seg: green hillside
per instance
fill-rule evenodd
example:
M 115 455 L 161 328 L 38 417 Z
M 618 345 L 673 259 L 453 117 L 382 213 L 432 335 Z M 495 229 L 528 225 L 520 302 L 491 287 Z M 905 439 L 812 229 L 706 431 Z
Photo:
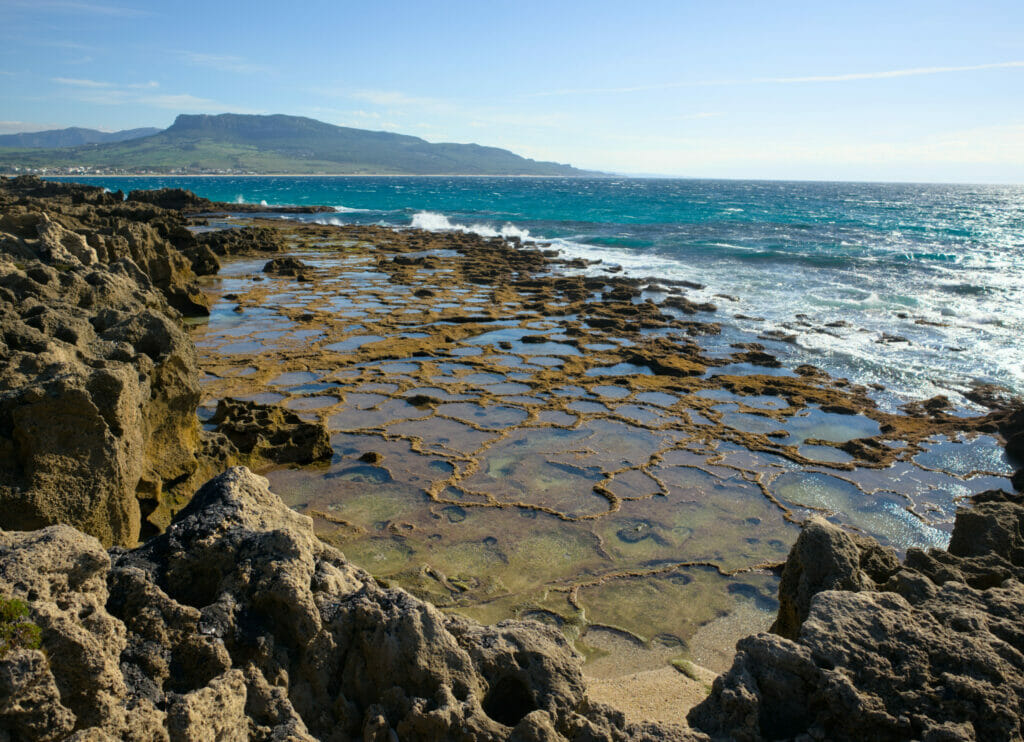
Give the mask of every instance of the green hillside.
M 264 116 L 226 114 L 218 115 L 179 115 L 171 127 L 154 135 L 121 142 L 55 149 L 26 149 L 0 148 L 0 170 L 27 169 L 90 169 L 114 171 L 195 172 L 231 171 L 236 172 L 314 174 L 327 173 L 530 175 L 583 175 L 584 171 L 556 163 L 533 161 L 502 149 L 471 144 L 435 144 L 416 137 L 336 126 L 311 119 L 281 115 Z

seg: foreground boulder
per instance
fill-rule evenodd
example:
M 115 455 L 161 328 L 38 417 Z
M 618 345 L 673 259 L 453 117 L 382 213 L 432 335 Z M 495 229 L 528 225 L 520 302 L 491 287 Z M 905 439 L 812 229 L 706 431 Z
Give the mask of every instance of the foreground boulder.
M 64 525 L 27 533 L 0 532 L 0 592 L 27 601 L 30 619 L 42 629 L 42 649 L 16 649 L 0 658 L 0 737 L 13 739 L 242 740 L 594 740 L 706 740 L 705 736 L 674 727 L 626 724 L 619 712 L 586 701 L 578 657 L 557 630 L 534 622 L 504 622 L 491 628 L 444 614 L 398 589 L 385 589 L 314 536 L 312 520 L 289 509 L 267 489 L 266 479 L 236 467 L 206 484 L 164 533 L 136 550 L 105 552 L 96 540 Z
M 812 523 L 794 546 L 783 572 L 779 619 L 773 628 L 791 638 L 765 633 L 740 640 L 731 671 L 715 680 L 711 696 L 689 713 L 689 723 L 717 737 L 747 741 L 793 739 L 862 740 L 1020 740 L 1024 733 L 1024 496 L 990 491 L 974 498 L 973 507 L 958 513 L 949 551 L 910 549 L 902 567 L 877 545 L 849 535 L 821 520 Z

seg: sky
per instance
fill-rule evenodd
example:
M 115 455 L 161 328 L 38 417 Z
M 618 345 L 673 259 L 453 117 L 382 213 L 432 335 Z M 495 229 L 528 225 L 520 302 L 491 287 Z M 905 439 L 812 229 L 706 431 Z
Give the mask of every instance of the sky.
M 1024 183 L 1024 2 L 802 1 L 523 0 L 326 2 L 140 2 L 132 0 L 0 0 L 0 133 L 80 126 L 107 130 L 170 125 L 178 113 L 282 113 L 316 118 L 333 124 L 416 135 L 431 141 L 473 142 L 502 147 L 529 157 L 617 173 L 726 178 Z

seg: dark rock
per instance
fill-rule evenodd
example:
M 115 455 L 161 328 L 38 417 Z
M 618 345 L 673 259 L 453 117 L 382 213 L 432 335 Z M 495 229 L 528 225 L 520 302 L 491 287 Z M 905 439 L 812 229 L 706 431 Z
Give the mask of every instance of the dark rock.
M 196 195 L 190 191 L 176 188 L 163 188 L 154 190 L 139 190 L 128 192 L 127 201 L 145 203 L 155 205 L 165 209 L 178 210 L 192 209 L 197 210 L 213 210 L 214 202 Z
M 856 591 L 877 589 L 877 582 L 885 582 L 900 566 L 894 551 L 882 547 L 872 539 L 849 533 L 821 518 L 815 517 L 808 521 L 790 552 L 784 567 L 779 588 L 779 611 L 771 631 L 789 639 L 796 639 L 809 611 L 812 599 L 817 593 L 827 590 L 841 590 Z
M 206 246 L 217 255 L 221 256 L 252 253 L 276 253 L 285 251 L 287 246 L 285 242 L 277 231 L 264 227 L 241 227 L 243 228 L 227 229 L 198 233 L 195 238 L 198 244 Z
M 299 276 L 311 267 L 296 258 L 290 256 L 271 259 L 266 263 L 262 269 L 264 273 L 269 273 L 278 275 Z

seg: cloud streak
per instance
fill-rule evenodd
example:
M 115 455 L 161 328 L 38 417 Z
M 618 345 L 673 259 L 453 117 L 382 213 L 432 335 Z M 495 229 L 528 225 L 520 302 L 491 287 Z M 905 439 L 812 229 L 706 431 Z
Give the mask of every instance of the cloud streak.
M 160 109 L 191 113 L 206 113 L 230 111 L 240 113 L 264 113 L 262 111 L 240 106 L 227 105 L 216 100 L 185 93 L 158 93 L 159 83 L 152 81 L 141 83 L 123 84 L 89 79 L 56 77 L 50 81 L 72 89 L 67 95 L 80 102 L 101 105 L 119 106 L 128 105 L 139 105 Z
M 1024 68 L 1024 61 L 1009 61 L 976 65 L 923 67 L 875 72 L 850 73 L 837 75 L 794 77 L 766 78 L 757 78 L 751 82 L 783 84 L 835 82 L 875 79 L 887 79 L 914 76 L 1013 68 Z
M 854 81 L 887 79 L 953 73 L 958 73 L 1001 69 L 1024 68 L 1024 60 L 1009 61 L 974 65 L 924 67 L 868 72 L 859 72 L 830 75 L 822 75 L 779 77 L 763 77 L 744 79 L 733 79 L 684 81 L 621 87 L 563 89 L 529 94 L 524 97 L 547 97 L 565 95 L 606 94 L 617 94 L 654 91 L 693 87 L 735 86 L 741 85 L 834 83 Z
M 121 84 L 105 81 L 98 81 L 89 79 L 75 78 L 56 77 L 50 79 L 54 82 L 63 85 L 82 88 L 95 89 L 116 89 L 118 88 L 131 90 L 138 89 L 151 89 L 159 87 L 159 83 L 152 81 L 144 83 Z
M 7 7 L 35 11 L 71 12 L 75 13 L 113 17 L 137 17 L 150 15 L 152 13 L 141 9 L 68 0 L 6 0 Z

